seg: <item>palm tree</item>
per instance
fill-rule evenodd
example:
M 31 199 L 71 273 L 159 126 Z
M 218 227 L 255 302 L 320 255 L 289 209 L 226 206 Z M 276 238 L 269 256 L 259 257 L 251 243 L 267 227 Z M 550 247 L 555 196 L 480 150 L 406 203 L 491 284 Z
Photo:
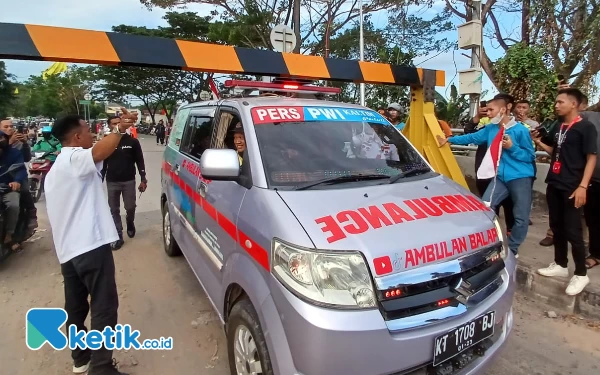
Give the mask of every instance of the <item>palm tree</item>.
M 437 119 L 446 121 L 451 127 L 455 128 L 459 126 L 464 117 L 468 114 L 468 110 L 470 105 L 469 100 L 465 95 L 459 95 L 456 87 L 453 83 L 450 87 L 450 99 L 448 100 L 442 96 L 439 92 L 435 91 L 435 108 Z

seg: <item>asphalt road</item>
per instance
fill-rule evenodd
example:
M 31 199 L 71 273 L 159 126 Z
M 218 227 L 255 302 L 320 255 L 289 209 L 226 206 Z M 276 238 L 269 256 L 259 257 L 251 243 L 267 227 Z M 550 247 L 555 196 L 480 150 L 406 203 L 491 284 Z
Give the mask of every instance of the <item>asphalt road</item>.
M 160 169 L 163 146 L 156 146 L 152 137 L 141 136 L 145 154 L 149 183 L 148 191 L 138 200 L 137 237 L 127 241 L 122 249 L 114 253 L 118 272 L 117 277 L 120 298 L 119 321 L 130 324 L 141 331 L 143 338 L 173 337 L 175 347 L 170 351 L 115 352 L 122 370 L 134 375 L 193 374 L 222 375 L 229 374 L 224 335 L 209 302 L 183 257 L 169 258 L 163 253 L 161 235 L 161 218 L 159 209 Z M 31 307 L 62 307 L 64 300 L 59 266 L 54 252 L 42 198 L 39 204 L 40 231 L 22 254 L 10 258 L 0 266 L 0 375 L 33 374 L 71 374 L 69 352 L 56 351 L 47 346 L 37 351 L 30 351 L 25 344 L 25 313 Z M 554 319 L 546 317 L 546 308 L 526 299 L 518 298 L 515 304 L 515 329 L 501 356 L 487 375 L 598 374 L 600 363 L 600 330 L 597 323 L 581 320 L 576 317 L 558 317 Z

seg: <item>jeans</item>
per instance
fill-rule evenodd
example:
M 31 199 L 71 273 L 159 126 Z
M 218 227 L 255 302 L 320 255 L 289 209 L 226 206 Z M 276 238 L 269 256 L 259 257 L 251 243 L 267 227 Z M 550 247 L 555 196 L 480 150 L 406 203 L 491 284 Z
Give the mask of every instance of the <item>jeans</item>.
M 586 251 L 583 237 L 582 214 L 582 208 L 575 208 L 574 199 L 569 198 L 573 192 L 558 189 L 551 185 L 547 185 L 546 195 L 549 213 L 549 221 L 553 234 L 555 254 L 555 263 L 562 267 L 567 267 L 568 261 L 568 244 L 571 243 L 573 259 L 575 264 L 575 275 L 584 276 L 588 273 L 585 265 Z
M 20 193 L 15 191 L 11 191 L 8 193 L 3 195 L 2 200 L 5 207 L 5 224 L 6 234 L 12 236 L 16 229 L 17 224 L 20 211 Z
M 496 210 L 505 199 L 509 197 L 513 200 L 513 204 L 514 224 L 508 238 L 508 248 L 516 255 L 518 252 L 519 246 L 523 243 L 527 235 L 532 202 L 532 177 L 512 180 L 508 182 L 504 182 L 497 178 L 489 185 L 484 194 L 483 200 L 490 203 L 491 208 Z
M 514 223 L 513 204 L 512 200 L 508 197 L 500 203 L 500 205 L 495 209 L 496 215 L 500 215 L 500 208 L 502 208 L 504 212 L 504 217 L 507 231 L 509 232 L 513 229 Z M 493 180 L 494 179 L 486 179 L 482 180 L 478 179 L 476 181 L 476 186 L 480 196 L 483 196 L 488 187 Z
M 164 144 L 165 140 L 165 135 L 163 134 L 157 134 L 156 139 L 156 140 L 157 145 L 160 141 L 161 144 Z
M 126 215 L 126 222 L 134 222 L 136 206 L 136 183 L 135 179 L 130 181 L 122 182 L 107 182 L 108 202 L 113 219 L 114 220 L 116 229 L 120 237 L 122 237 L 123 229 L 120 211 L 120 198 L 122 193 Z
M 61 265 L 61 272 L 64 279 L 65 309 L 68 314 L 66 325 L 68 328 L 72 323 L 79 330 L 87 331 L 85 321 L 90 309 L 87 296 L 91 296 L 91 329 L 101 331 L 106 327 L 116 327 L 118 316 L 118 296 L 115 278 L 115 266 L 112 251 L 108 244 L 103 246 L 80 255 Z M 112 351 L 104 348 L 96 350 L 82 350 L 78 348 L 71 351 L 75 366 L 81 366 L 91 361 L 91 369 L 98 371 L 112 366 Z
M 584 212 L 586 224 L 588 228 L 589 238 L 589 251 L 591 256 L 597 259 L 600 259 L 600 183 L 596 182 L 592 182 L 587 191 L 587 201 L 584 207 Z

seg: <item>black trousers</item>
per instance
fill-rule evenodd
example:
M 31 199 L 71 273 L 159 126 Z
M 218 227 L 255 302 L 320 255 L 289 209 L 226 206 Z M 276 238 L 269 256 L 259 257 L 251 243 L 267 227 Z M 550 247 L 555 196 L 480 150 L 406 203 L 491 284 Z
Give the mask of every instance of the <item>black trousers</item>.
M 165 139 L 165 135 L 163 134 L 157 134 L 156 139 L 157 145 L 160 141 L 161 144 L 164 144 Z
M 596 182 L 592 182 L 587 191 L 587 201 L 584 207 L 584 212 L 586 224 L 588 228 L 589 238 L 589 251 L 591 256 L 597 259 L 600 259 L 600 183 Z
M 573 192 L 558 189 L 552 185 L 548 185 L 546 195 L 549 213 L 549 217 L 550 227 L 554 236 L 555 263 L 563 267 L 567 267 L 568 263 L 568 244 L 571 243 L 573 260 L 575 264 L 575 275 L 584 276 L 588 273 L 585 266 L 586 250 L 583 237 L 583 232 L 581 216 L 583 208 L 575 208 L 574 203 L 574 199 L 569 199 Z
M 120 211 L 121 200 L 120 197 L 123 196 L 123 200 L 126 213 L 126 222 L 134 222 L 136 206 L 136 181 L 134 180 L 123 182 L 107 182 L 108 203 L 118 233 L 122 238 L 123 229 Z
M 68 314 L 67 329 L 72 324 L 76 326 L 78 330 L 88 331 L 84 324 L 90 309 L 87 296 L 91 296 L 91 329 L 101 331 L 108 326 L 115 328 L 118 316 L 118 296 L 115 278 L 115 266 L 111 248 L 108 244 L 78 256 L 61 265 L 61 271 L 64 279 L 65 309 Z M 98 370 L 112 365 L 112 351 L 104 348 L 97 350 L 82 350 L 78 348 L 72 351 L 72 356 L 75 366 L 81 366 L 91 361 L 91 368 Z
M 509 197 L 504 200 L 501 203 L 496 209 L 496 215 L 499 215 L 500 208 L 503 208 L 504 212 L 504 215 L 507 231 L 511 231 L 512 227 L 514 226 L 515 220 L 513 212 L 513 204 L 512 199 Z M 484 180 L 476 179 L 476 186 L 480 196 L 483 196 L 487 188 L 494 179 L 486 179 Z

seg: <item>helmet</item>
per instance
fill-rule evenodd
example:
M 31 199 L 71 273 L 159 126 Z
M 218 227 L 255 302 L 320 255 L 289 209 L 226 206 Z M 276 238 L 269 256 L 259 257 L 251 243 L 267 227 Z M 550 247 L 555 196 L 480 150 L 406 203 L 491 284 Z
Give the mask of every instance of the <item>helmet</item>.
M 48 126 L 44 126 L 42 129 L 42 133 L 51 133 L 52 131 L 52 127 Z

